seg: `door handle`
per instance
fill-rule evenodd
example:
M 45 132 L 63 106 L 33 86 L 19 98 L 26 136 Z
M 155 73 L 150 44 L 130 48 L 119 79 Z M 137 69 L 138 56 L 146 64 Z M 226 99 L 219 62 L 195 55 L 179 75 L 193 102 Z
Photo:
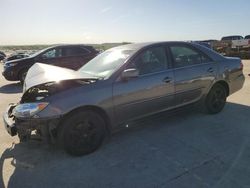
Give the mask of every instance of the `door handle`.
M 212 73 L 214 72 L 214 70 L 211 66 L 207 71 L 207 72 Z
M 171 77 L 165 77 L 163 80 L 163 82 L 168 83 L 169 83 L 173 80 L 172 79 Z

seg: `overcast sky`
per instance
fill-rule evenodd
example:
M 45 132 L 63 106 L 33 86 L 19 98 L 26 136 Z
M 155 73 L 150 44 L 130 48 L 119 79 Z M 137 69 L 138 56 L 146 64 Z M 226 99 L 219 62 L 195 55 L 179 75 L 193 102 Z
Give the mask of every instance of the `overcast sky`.
M 250 15 L 250 0 L 146 0 L 43 0 L 0 0 L 0 16 L 1 20 L 0 33 L 0 45 L 41 44 L 70 43 L 88 43 L 121 42 L 126 41 L 133 42 L 179 40 L 219 39 L 225 35 L 246 35 L 250 34 L 250 25 L 249 21 Z

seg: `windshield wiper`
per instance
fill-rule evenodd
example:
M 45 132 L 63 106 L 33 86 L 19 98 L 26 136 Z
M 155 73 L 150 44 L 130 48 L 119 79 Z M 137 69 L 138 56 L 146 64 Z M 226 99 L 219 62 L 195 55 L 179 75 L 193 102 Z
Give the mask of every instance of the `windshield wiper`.
M 106 77 L 103 77 L 90 73 L 91 72 L 79 71 L 82 73 L 87 74 L 94 77 L 93 80 L 102 80 Z M 92 79 L 92 78 L 91 77 L 91 79 Z

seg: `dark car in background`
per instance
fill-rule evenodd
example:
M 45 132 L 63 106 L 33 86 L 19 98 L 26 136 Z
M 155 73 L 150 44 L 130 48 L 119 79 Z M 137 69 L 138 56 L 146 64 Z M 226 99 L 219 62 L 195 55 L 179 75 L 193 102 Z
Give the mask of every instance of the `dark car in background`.
M 25 80 L 22 99 L 19 103 L 10 105 L 4 115 L 5 126 L 10 135 L 18 135 L 21 141 L 25 141 L 35 136 L 49 143 L 56 142 L 72 155 L 81 155 L 91 153 L 99 147 L 107 134 L 124 127 L 132 121 L 146 116 L 198 102 L 203 106 L 205 111 L 211 114 L 219 113 L 224 107 L 228 96 L 241 89 L 244 83 L 243 66 L 241 59 L 224 57 L 212 50 L 196 43 L 174 42 L 159 42 L 155 43 L 130 44 L 110 49 L 100 54 L 77 71 L 70 70 L 54 66 L 36 63 L 29 71 Z
M 12 54 L 8 57 L 4 59 L 4 63 L 8 61 L 10 61 L 20 59 L 29 57 L 29 55 L 24 53 L 14 53 L 16 54 Z
M 4 60 L 6 56 L 5 53 L 4 53 L 0 51 L 0 61 Z
M 17 60 L 14 60 L 5 62 L 4 66 L 4 70 L 2 74 L 5 78 L 6 79 L 10 81 L 19 81 L 23 82 L 28 71 L 31 66 L 37 62 L 63 67 L 71 69 L 76 70 L 78 69 L 96 56 L 99 52 L 92 47 L 93 46 L 81 45 L 57 45 L 59 46 L 55 46 L 47 48 L 32 55 L 28 57 Z
M 248 35 L 244 37 L 246 38 L 244 39 L 250 39 L 250 35 Z

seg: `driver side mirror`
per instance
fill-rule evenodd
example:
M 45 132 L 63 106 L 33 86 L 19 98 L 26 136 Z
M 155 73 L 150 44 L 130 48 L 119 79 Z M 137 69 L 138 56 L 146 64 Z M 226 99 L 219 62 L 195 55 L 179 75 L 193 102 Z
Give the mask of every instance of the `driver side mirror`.
M 129 68 L 131 69 L 127 69 L 123 71 L 121 77 L 123 80 L 127 80 L 131 78 L 135 78 L 139 76 L 139 71 L 138 70 L 134 68 Z

